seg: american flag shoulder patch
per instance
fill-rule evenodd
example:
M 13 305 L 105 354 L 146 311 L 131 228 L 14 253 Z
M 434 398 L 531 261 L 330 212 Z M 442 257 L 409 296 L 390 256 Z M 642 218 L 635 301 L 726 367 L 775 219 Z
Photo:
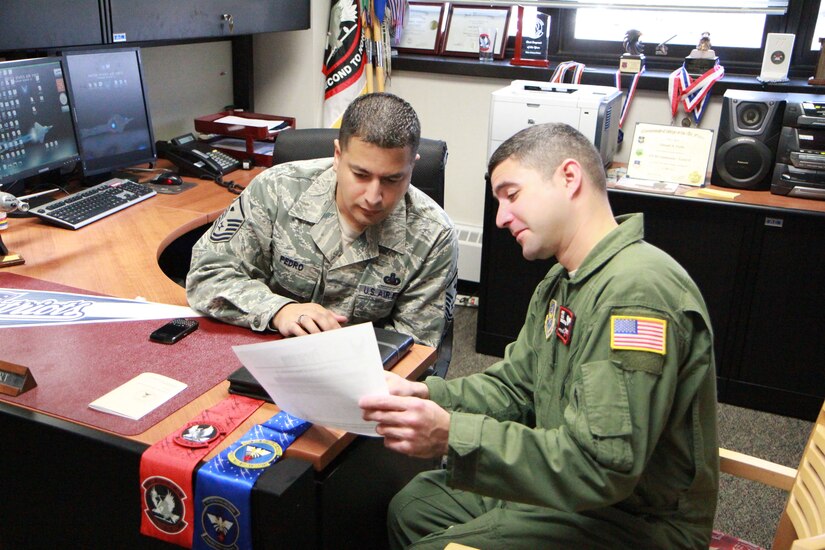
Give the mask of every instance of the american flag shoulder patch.
M 610 340 L 611 350 L 631 350 L 651 352 L 666 355 L 667 320 L 646 317 L 618 315 L 612 315 L 610 324 L 611 336 Z

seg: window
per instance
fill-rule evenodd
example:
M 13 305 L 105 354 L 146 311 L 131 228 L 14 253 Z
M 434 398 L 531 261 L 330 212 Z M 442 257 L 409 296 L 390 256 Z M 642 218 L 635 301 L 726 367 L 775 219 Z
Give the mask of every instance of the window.
M 551 18 L 549 39 L 551 67 L 562 60 L 575 60 L 593 67 L 615 68 L 624 49 L 622 43 L 628 29 L 641 30 L 647 69 L 670 71 L 681 65 L 684 59 L 698 43 L 703 32 L 709 32 L 712 47 L 729 74 L 756 75 L 760 72 L 766 35 L 770 33 L 792 33 L 796 35 L 790 73 L 791 78 L 807 78 L 813 74 L 820 51 L 819 37 L 825 37 L 825 0 L 788 0 L 788 10 L 784 15 L 770 15 L 741 12 L 722 12 L 672 11 L 665 9 L 627 9 L 539 7 L 539 11 L 549 14 Z M 516 32 L 517 17 L 515 10 L 511 17 L 509 49 L 505 57 L 511 58 Z M 656 55 L 657 45 L 666 42 L 667 55 Z M 592 0 L 595 4 L 604 4 L 609 0 L 600 1 Z M 498 6 L 506 0 L 493 0 Z M 664 0 L 650 0 L 651 5 Z M 697 1 L 696 5 L 707 5 Z M 517 5 L 517 0 L 510 4 Z
M 606 37 L 614 37 L 620 44 L 628 28 L 641 30 L 646 54 L 653 55 L 655 46 L 666 41 L 670 45 L 696 45 L 703 32 L 709 32 L 712 45 L 745 48 L 760 48 L 766 16 L 762 14 L 741 14 L 719 13 L 710 16 L 706 13 L 669 11 L 622 10 L 601 9 L 577 9 L 575 19 L 574 36 L 575 40 L 602 40 Z

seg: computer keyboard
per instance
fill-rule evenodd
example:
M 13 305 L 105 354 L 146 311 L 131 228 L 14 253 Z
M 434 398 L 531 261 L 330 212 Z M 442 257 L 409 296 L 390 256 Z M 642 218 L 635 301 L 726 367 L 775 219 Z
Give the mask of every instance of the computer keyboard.
M 29 212 L 50 223 L 69 229 L 78 229 L 107 216 L 156 195 L 154 190 L 144 185 L 129 180 L 118 178 L 113 178 L 67 197 L 56 200 L 31 209 Z

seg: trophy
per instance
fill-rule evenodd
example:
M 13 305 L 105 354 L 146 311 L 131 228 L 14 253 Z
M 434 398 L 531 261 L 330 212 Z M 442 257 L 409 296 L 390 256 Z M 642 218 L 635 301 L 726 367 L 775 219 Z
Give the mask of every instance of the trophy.
M 819 38 L 820 50 L 817 67 L 816 68 L 815 75 L 809 78 L 808 84 L 820 86 L 825 85 L 825 38 Z
M 640 40 L 641 32 L 635 29 L 631 29 L 626 32 L 623 44 L 625 51 L 620 58 L 619 71 L 622 73 L 640 73 L 644 67 L 644 61 L 645 57 L 642 50 L 644 46 Z
M 714 67 L 718 62 L 718 58 L 711 46 L 710 40 L 708 32 L 703 32 L 697 45 L 685 59 L 684 66 L 688 73 L 692 75 L 699 75 L 703 74 Z

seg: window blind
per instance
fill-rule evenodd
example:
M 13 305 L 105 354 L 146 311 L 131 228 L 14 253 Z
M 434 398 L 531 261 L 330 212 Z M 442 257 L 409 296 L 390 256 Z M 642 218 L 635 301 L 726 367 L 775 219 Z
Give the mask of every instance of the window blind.
M 694 0 L 690 1 L 678 0 L 460 0 L 454 3 L 493 6 L 513 6 L 566 8 L 570 9 L 585 8 L 633 9 L 706 12 L 759 13 L 773 15 L 784 15 L 788 7 L 788 0 Z

